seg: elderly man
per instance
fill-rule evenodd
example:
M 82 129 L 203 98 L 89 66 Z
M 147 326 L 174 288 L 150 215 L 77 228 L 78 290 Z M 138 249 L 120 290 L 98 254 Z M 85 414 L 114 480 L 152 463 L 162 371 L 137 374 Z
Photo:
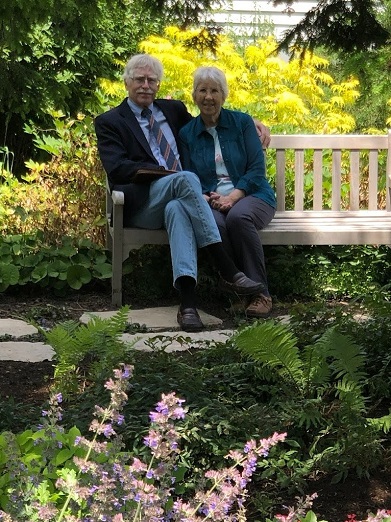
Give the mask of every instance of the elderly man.
M 260 284 L 253 281 L 240 272 L 226 253 L 222 245 L 221 238 L 210 208 L 203 196 L 199 179 L 193 172 L 182 171 L 177 141 L 179 130 L 192 119 L 183 103 L 176 100 L 156 99 L 163 73 L 163 67 L 160 61 L 146 53 L 132 57 L 126 65 L 123 77 L 128 96 L 120 105 L 96 118 L 95 125 L 99 153 L 111 188 L 123 191 L 125 195 L 125 225 L 149 229 L 165 228 L 168 234 L 171 254 L 174 287 L 180 292 L 180 303 L 177 319 L 181 329 L 188 332 L 201 330 L 203 326 L 196 308 L 197 248 L 206 248 L 221 276 L 222 287 L 240 295 L 255 295 L 260 289 Z M 137 183 L 137 173 L 144 169 L 156 169 L 160 166 L 168 171 L 166 175 L 148 184 Z

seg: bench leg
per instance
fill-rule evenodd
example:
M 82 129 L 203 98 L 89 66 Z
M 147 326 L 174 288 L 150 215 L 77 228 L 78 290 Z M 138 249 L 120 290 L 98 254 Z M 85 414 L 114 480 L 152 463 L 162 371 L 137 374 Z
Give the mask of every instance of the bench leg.
M 123 207 L 119 205 L 119 208 L 114 208 L 113 223 L 112 250 L 112 303 L 114 307 L 122 307 L 122 281 L 123 271 L 122 267 L 123 263 Z
M 122 256 L 118 256 L 118 258 L 114 258 L 114 248 L 113 251 L 112 270 L 113 270 L 112 277 L 112 302 L 113 306 L 118 307 L 118 308 L 122 306 Z

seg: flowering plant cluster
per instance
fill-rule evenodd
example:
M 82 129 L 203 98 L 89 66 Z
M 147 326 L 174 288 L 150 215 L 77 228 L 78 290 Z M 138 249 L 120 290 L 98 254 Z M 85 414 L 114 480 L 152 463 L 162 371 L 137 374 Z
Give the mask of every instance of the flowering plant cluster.
M 119 369 L 114 370 L 114 378 L 106 382 L 105 387 L 110 391 L 111 399 L 108 408 L 96 407 L 90 430 L 95 434 L 91 440 L 80 435 L 74 437 L 72 458 L 63 466 L 52 469 L 48 466 L 21 465 L 11 437 L 7 448 L 10 453 L 14 447 L 14 455 L 9 454 L 5 467 L 10 476 L 7 490 L 8 500 L 0 513 L 0 521 L 5 522 L 96 522 L 100 521 L 109 522 L 139 521 L 148 522 L 196 522 L 206 520 L 230 522 L 246 522 L 245 502 L 247 494 L 247 486 L 254 472 L 259 457 L 266 457 L 270 448 L 286 438 L 286 434 L 275 433 L 272 437 L 258 441 L 248 441 L 242 451 L 232 449 L 226 457 L 230 465 L 224 469 L 207 471 L 200 483 L 198 489 L 191 498 L 182 498 L 176 493 L 179 449 L 179 435 L 173 422 L 182 419 L 186 413 L 182 400 L 173 393 L 163 395 L 155 410 L 150 415 L 151 427 L 144 441 L 150 455 L 148 463 L 124 451 L 120 437 L 115 428 L 125 422 L 121 410 L 128 398 L 126 393 L 133 370 L 131 366 L 124 365 Z M 48 455 L 60 446 L 64 429 L 58 424 L 61 420 L 61 393 L 52 397 L 49 409 L 43 412 L 43 423 L 38 428 L 35 444 L 46 444 L 45 451 Z M 63 459 L 56 454 L 56 463 Z M 61 451 L 70 452 L 64 447 Z
M 89 429 L 94 433 L 91 441 L 74 428 L 66 433 L 60 424 L 62 417 L 62 397 L 60 393 L 51 397 L 48 409 L 42 412 L 42 423 L 35 432 L 29 430 L 19 438 L 10 433 L 2 434 L 0 441 L 0 463 L 3 472 L 0 476 L 0 522 L 197 522 L 205 520 L 231 522 L 246 522 L 247 487 L 255 470 L 259 457 L 266 457 L 270 448 L 279 442 L 285 440 L 286 434 L 275 433 L 272 437 L 258 441 L 248 441 L 242 451 L 231 450 L 226 458 L 232 462 L 227 468 L 205 472 L 193 497 L 181 498 L 178 488 L 182 470 L 178 467 L 180 437 L 175 427 L 175 421 L 183 419 L 186 413 L 182 400 L 173 393 L 163 395 L 155 410 L 150 413 L 151 426 L 144 440 L 149 456 L 143 460 L 123 450 L 123 444 L 115 429 L 125 422 L 121 411 L 128 398 L 126 393 L 133 370 L 133 366 L 124 365 L 114 371 L 114 378 L 107 381 L 105 386 L 110 392 L 111 399 L 108 408 L 97 407 Z M 297 507 L 286 507 L 287 515 L 279 514 L 270 522 L 317 522 L 317 517 L 311 508 L 315 494 L 298 501 Z M 375 514 L 369 514 L 365 522 L 391 522 L 391 511 L 380 510 Z M 23 443 L 30 449 L 23 458 L 20 449 Z M 345 522 L 360 522 L 355 515 L 349 515 Z

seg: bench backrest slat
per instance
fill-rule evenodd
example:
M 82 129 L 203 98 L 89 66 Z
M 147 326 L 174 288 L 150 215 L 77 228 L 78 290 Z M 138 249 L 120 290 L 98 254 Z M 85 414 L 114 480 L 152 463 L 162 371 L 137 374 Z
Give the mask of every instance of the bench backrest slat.
M 277 210 L 284 211 L 285 209 L 286 192 L 285 185 L 285 150 L 280 150 L 276 149 L 276 172 L 275 189 L 277 200 Z
M 378 187 L 379 179 L 378 181 L 379 171 L 379 163 L 378 165 L 379 158 L 379 154 L 377 150 L 369 151 L 369 172 L 368 183 L 369 181 L 368 198 L 369 204 L 368 206 L 369 210 L 376 210 L 378 203 Z
M 321 210 L 323 205 L 323 165 L 322 150 L 314 150 L 313 165 L 314 180 L 313 199 L 313 210 Z
M 296 209 L 300 210 L 304 210 L 304 150 L 295 150 L 295 189 L 294 204 Z
M 387 210 L 391 211 L 391 129 L 388 133 L 388 149 L 387 164 L 386 168 L 387 178 L 387 189 L 386 194 L 387 198 L 386 205 Z
M 277 199 L 277 210 L 282 211 L 287 210 L 287 184 L 287 168 L 294 168 L 294 210 L 303 212 L 310 202 L 304 199 L 312 196 L 311 209 L 315 211 L 326 210 L 339 211 L 344 210 L 355 211 L 365 208 L 369 210 L 385 209 L 391 212 L 391 131 L 386 135 L 273 135 L 269 149 L 276 149 L 276 168 L 275 187 Z M 388 150 L 386 171 L 383 164 L 379 170 L 380 159 L 379 151 Z M 386 187 L 379 187 L 379 182 L 383 182 L 386 173 Z M 312 194 L 308 188 L 308 183 L 312 184 Z M 309 173 L 313 179 L 306 179 Z
M 341 200 L 340 196 L 341 192 L 341 159 L 342 155 L 340 150 L 333 150 L 332 153 L 332 210 L 338 211 L 341 210 Z
M 350 210 L 359 210 L 360 190 L 360 155 L 359 151 L 351 151 L 350 154 Z

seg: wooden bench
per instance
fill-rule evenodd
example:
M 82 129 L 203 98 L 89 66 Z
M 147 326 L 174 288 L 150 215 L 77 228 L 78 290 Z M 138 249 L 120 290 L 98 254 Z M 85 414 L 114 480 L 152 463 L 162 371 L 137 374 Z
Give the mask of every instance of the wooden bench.
M 391 131 L 385 135 L 274 135 L 267 153 L 267 174 L 274 184 L 277 197 L 277 210 L 274 220 L 259 234 L 264 245 L 391 245 Z M 112 303 L 116 306 L 122 306 L 122 264 L 129 256 L 130 250 L 139 248 L 145 244 L 168 244 L 168 238 L 165 230 L 148 230 L 122 227 L 123 220 L 124 194 L 117 191 L 108 192 L 106 203 L 107 216 L 112 215 L 112 226 L 107 225 L 107 246 L 112 252 Z

